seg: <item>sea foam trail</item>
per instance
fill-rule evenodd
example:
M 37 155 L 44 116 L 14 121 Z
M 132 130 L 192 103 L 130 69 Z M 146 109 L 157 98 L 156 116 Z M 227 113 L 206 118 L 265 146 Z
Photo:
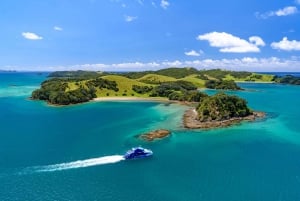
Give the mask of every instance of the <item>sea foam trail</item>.
M 85 160 L 80 160 L 72 162 L 56 164 L 52 165 L 42 166 L 35 168 L 35 171 L 38 172 L 49 172 L 65 170 L 72 169 L 88 167 L 93 166 L 108 164 L 120 162 L 121 161 L 126 159 L 121 155 L 113 155 L 111 156 L 107 156 L 96 158 L 89 159 Z

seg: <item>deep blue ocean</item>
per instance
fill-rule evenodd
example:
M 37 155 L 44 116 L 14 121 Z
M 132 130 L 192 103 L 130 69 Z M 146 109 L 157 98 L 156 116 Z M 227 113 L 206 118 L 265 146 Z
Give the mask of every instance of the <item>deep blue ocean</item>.
M 240 85 L 247 90 L 239 92 L 227 92 L 246 98 L 252 109 L 267 112 L 267 118 L 256 122 L 244 123 L 232 127 L 206 131 L 200 130 L 187 130 L 182 127 L 182 115 L 186 107 L 181 105 L 147 102 L 94 102 L 64 107 L 52 107 L 41 101 L 28 100 L 32 90 L 38 88 L 41 81 L 46 79 L 47 73 L 0 73 L 0 201 L 7 201 L 147 201 L 167 200 L 178 201 L 300 201 L 300 86 L 245 83 Z M 140 145 L 152 149 L 154 153 L 153 157 L 141 160 L 127 161 L 121 160 L 120 156 L 132 147 Z M 136 138 L 137 134 L 166 127 L 172 131 L 171 137 L 151 143 L 143 142 Z

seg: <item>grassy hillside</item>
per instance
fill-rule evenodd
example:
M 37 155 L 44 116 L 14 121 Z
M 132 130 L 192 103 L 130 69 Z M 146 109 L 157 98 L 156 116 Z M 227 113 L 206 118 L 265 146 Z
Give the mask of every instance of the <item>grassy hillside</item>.
M 214 70 L 207 70 L 199 71 L 199 77 L 205 79 L 205 78 L 211 80 L 230 80 L 238 82 L 243 82 L 247 81 L 256 82 L 272 82 L 274 77 L 274 75 L 264 74 L 255 73 L 243 71 L 231 71 L 216 69 L 212 69 Z
M 179 79 L 190 75 L 197 74 L 200 72 L 197 69 L 189 67 L 184 67 L 186 68 L 169 68 L 163 69 L 156 71 L 156 74 L 163 75 Z
M 190 75 L 194 74 L 198 74 L 199 72 L 197 69 L 189 67 L 181 68 L 177 68 L 173 67 L 175 68 L 168 68 L 155 71 L 134 72 L 124 73 L 123 75 L 129 78 L 134 79 L 138 79 L 148 74 L 153 74 L 166 76 L 178 79 L 183 78 Z
M 136 80 L 144 83 L 153 84 L 159 84 L 165 82 L 176 81 L 176 79 L 172 77 L 162 75 L 154 74 L 146 74 L 146 75 Z
M 273 82 L 274 75 L 263 74 L 255 73 L 250 73 L 252 74 L 246 77 L 241 78 L 232 76 L 231 74 L 227 74 L 223 80 L 232 80 L 238 82 L 244 82 L 248 81 L 255 82 Z
M 135 72 L 120 74 L 115 74 L 105 75 L 105 73 L 101 74 L 97 73 L 101 78 L 106 79 L 111 81 L 115 81 L 119 90 L 115 91 L 111 89 L 103 88 L 96 88 L 96 93 L 97 97 L 131 96 L 142 97 L 148 97 L 150 93 L 141 94 L 136 92 L 131 88 L 134 86 L 150 86 L 154 87 L 163 83 L 168 82 L 175 82 L 180 80 L 189 82 L 199 88 L 204 88 L 209 80 L 213 80 L 217 81 L 220 80 L 240 82 L 248 81 L 257 82 L 272 82 L 274 77 L 273 75 L 262 74 L 240 71 L 242 72 L 229 71 L 217 69 L 209 70 L 205 70 L 199 71 L 193 68 L 169 68 L 156 71 Z M 91 80 L 95 79 L 95 74 L 89 73 L 91 77 L 87 78 L 87 73 L 83 71 L 78 71 L 74 74 L 78 76 L 76 81 L 72 80 L 73 79 L 66 81 L 67 85 L 66 92 L 76 90 L 81 87 L 87 89 L 86 83 Z M 63 72 L 63 75 L 72 75 L 75 73 Z M 79 75 L 85 75 L 82 77 Z M 137 79 L 132 79 L 137 77 Z
M 133 91 L 132 88 L 133 85 L 144 86 L 152 86 L 151 84 L 147 84 L 136 80 L 127 78 L 123 76 L 117 75 L 107 75 L 105 76 L 100 77 L 102 78 L 111 81 L 115 81 L 119 90 L 115 91 L 111 89 L 103 88 L 102 89 L 96 88 L 96 93 L 97 97 L 108 97 L 125 96 L 144 97 L 148 97 L 148 95 L 146 94 L 139 94 Z M 67 82 L 68 84 L 66 91 L 71 91 L 81 88 L 79 87 L 87 88 L 87 82 L 93 79 L 88 79 L 90 80 L 76 81 L 78 82 L 72 81 Z
M 194 75 L 190 75 L 180 79 L 181 80 L 187 81 L 192 83 L 199 88 L 204 88 L 205 86 L 205 80 L 198 78 L 198 75 L 196 74 L 192 74 Z
M 149 84 L 143 83 L 136 80 L 127 78 L 123 76 L 115 75 L 106 75 L 108 76 L 104 76 L 101 78 L 106 79 L 111 81 L 115 81 L 117 83 L 119 90 L 120 91 L 116 92 L 111 90 L 97 90 L 97 97 L 117 96 L 129 96 L 144 97 L 148 97 L 148 95 L 144 94 L 139 94 L 133 91 L 132 88 L 133 85 L 144 86 L 152 86 Z

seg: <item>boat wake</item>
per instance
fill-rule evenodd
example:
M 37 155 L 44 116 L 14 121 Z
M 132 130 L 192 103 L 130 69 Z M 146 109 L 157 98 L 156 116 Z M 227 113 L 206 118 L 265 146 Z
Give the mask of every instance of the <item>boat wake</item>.
M 38 166 L 26 168 L 22 171 L 17 174 L 30 174 L 40 172 L 50 172 L 66 170 L 73 169 L 82 168 L 101 165 L 116 163 L 120 162 L 124 160 L 135 159 L 143 158 L 151 156 L 153 153 L 151 150 L 140 147 L 135 147 L 127 151 L 125 155 L 114 155 L 95 158 L 88 159 L 84 160 L 79 160 L 71 162 L 55 164 L 51 165 L 42 166 Z
M 80 160 L 72 162 L 56 164 L 53 165 L 41 166 L 34 168 L 34 171 L 37 172 L 50 172 L 66 170 L 71 169 L 83 168 L 88 167 L 115 163 L 125 160 L 125 158 L 121 155 L 114 155 L 110 156 L 106 156 L 97 158 L 95 158 L 84 160 Z

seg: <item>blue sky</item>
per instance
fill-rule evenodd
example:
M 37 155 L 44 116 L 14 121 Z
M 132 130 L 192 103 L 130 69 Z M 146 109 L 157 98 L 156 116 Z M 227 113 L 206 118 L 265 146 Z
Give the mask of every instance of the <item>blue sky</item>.
M 78 69 L 107 71 L 152 70 L 173 66 L 182 67 L 189 66 L 201 69 L 219 68 L 234 70 L 263 71 L 300 71 L 300 0 L 241 0 L 212 0 L 208 1 L 191 0 L 187 1 L 177 0 L 47 0 L 40 1 L 34 0 L 2 0 L 0 8 L 0 41 L 0 69 L 9 70 L 74 70 Z

